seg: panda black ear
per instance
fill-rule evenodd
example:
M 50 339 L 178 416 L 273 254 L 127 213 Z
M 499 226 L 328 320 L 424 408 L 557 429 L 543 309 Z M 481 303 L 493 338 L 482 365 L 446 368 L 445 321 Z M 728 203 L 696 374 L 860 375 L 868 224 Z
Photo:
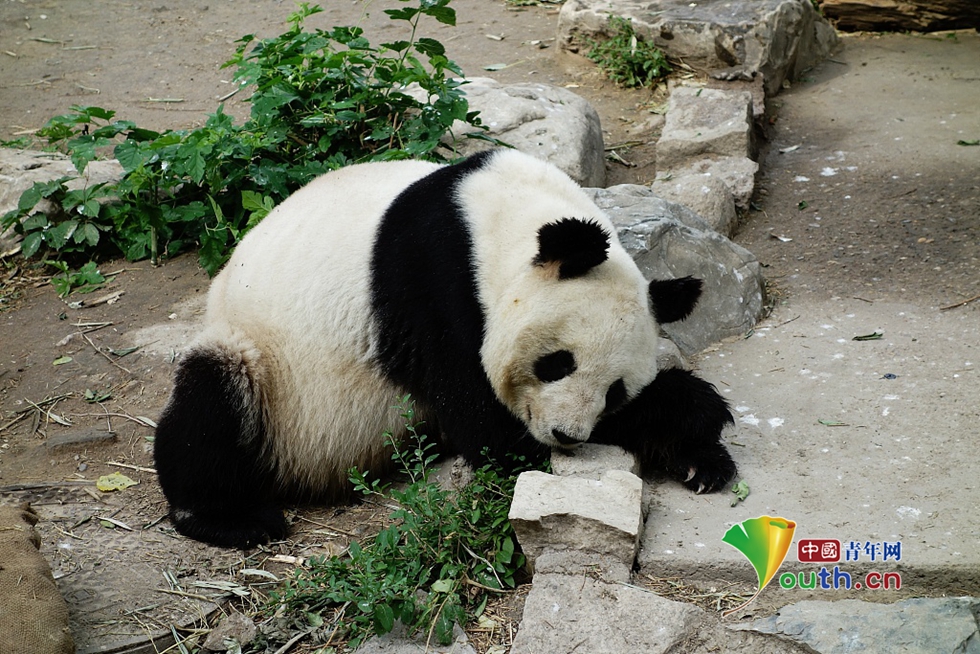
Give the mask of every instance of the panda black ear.
M 695 307 L 702 292 L 702 280 L 688 276 L 683 278 L 668 280 L 654 280 L 650 282 L 649 292 L 655 318 L 659 324 L 671 323 L 688 317 Z
M 596 221 L 568 218 L 564 218 L 544 225 L 538 231 L 539 250 L 533 262 L 536 265 L 558 264 L 559 279 L 567 279 L 581 276 L 607 260 L 610 236 Z

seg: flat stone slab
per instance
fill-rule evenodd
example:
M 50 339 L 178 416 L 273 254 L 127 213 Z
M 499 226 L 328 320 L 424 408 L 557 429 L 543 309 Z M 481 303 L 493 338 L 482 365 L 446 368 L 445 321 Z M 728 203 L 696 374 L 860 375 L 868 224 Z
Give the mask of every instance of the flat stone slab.
M 980 634 L 975 616 L 980 609 L 980 598 L 918 598 L 890 604 L 879 604 L 854 600 L 844 600 L 836 602 L 804 601 L 781 608 L 775 616 L 735 626 L 732 629 L 748 630 L 781 636 L 808 646 L 820 654 L 850 654 L 854 653 L 899 652 L 903 654 L 980 654 Z
M 673 59 L 681 59 L 689 66 L 718 75 L 736 78 L 751 78 L 760 73 L 764 76 L 767 94 L 775 95 L 785 79 L 794 80 L 805 70 L 827 56 L 838 42 L 834 29 L 814 8 L 810 0 L 754 0 L 750 2 L 732 2 L 728 0 L 702 0 L 696 3 L 685 0 L 566 0 L 559 15 L 558 40 L 562 47 L 574 49 L 607 30 L 608 17 L 613 14 L 631 19 L 637 34 L 651 41 Z
M 509 516 L 517 538 L 532 569 L 535 559 L 546 549 L 582 550 L 611 556 L 628 565 L 634 561 L 642 520 L 641 509 L 642 481 L 634 474 L 620 470 L 608 470 L 597 479 L 578 477 L 562 477 L 537 471 L 524 472 L 518 477 Z
M 587 652 L 591 654 L 622 654 L 626 652 L 642 652 L 646 654 L 659 654 L 667 652 L 681 643 L 700 621 L 703 611 L 692 605 L 668 600 L 646 591 L 624 584 L 601 581 L 583 573 L 578 575 L 540 573 L 535 575 L 532 589 L 527 598 L 520 629 L 511 649 L 511 654 L 566 654 Z
M 660 575 L 756 581 L 755 571 L 741 553 L 720 540 L 731 525 L 766 514 L 796 521 L 795 542 L 780 570 L 807 574 L 836 566 L 866 587 L 866 573 L 901 573 L 903 593 L 954 592 L 980 596 L 980 526 L 976 513 L 980 495 L 974 458 L 969 456 L 976 420 L 976 344 L 980 342 L 980 322 L 975 311 L 943 312 L 930 307 L 842 298 L 776 312 L 744 339 L 725 343 L 700 357 L 699 374 L 716 385 L 732 407 L 736 423 L 725 439 L 751 494 L 733 508 L 731 492 L 697 496 L 670 481 L 651 485 L 652 500 L 639 556 L 640 565 Z M 796 547 L 800 539 L 838 539 L 845 551 L 853 541 L 859 547 L 858 558 L 823 564 L 799 562 Z M 800 600 L 802 590 L 782 590 L 776 578 L 763 593 L 773 602 Z M 901 542 L 901 560 L 884 560 L 880 544 Z M 864 587 L 845 596 L 873 599 L 878 591 Z M 951 369 L 937 369 L 935 361 L 951 361 L 951 352 L 958 363 Z M 853 341 L 854 336 L 880 332 L 879 340 Z M 817 588 L 810 594 L 844 594 L 846 590 Z

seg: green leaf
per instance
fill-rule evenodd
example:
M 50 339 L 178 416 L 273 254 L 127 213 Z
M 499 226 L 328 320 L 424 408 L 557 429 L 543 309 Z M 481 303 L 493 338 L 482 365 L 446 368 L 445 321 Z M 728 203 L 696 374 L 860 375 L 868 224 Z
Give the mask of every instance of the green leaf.
M 432 583 L 430 590 L 435 593 L 449 593 L 456 586 L 452 579 L 440 579 Z
M 731 491 L 735 496 L 730 503 L 732 507 L 736 506 L 739 502 L 743 501 L 750 495 L 750 489 L 748 485 L 743 479 L 732 485 Z
M 421 53 L 430 56 L 441 56 L 445 54 L 445 47 L 437 40 L 423 37 L 418 39 L 415 45 L 415 49 Z
M 980 146 L 980 139 L 966 140 L 961 139 L 957 141 L 957 145 L 964 146 Z
M 70 356 L 63 356 L 57 358 L 53 361 L 52 365 L 56 366 L 63 365 L 70 362 L 74 359 Z
M 453 8 L 446 6 L 436 6 L 421 10 L 423 13 L 435 19 L 440 23 L 452 26 L 456 26 L 456 13 Z
M 390 632 L 394 625 L 395 615 L 391 606 L 387 604 L 379 604 L 374 607 L 374 622 L 377 635 L 382 635 Z
M 90 247 L 94 247 L 98 245 L 100 237 L 99 231 L 96 226 L 90 223 L 82 224 L 76 233 L 76 239 L 80 235 L 82 240 Z
M 875 332 L 868 334 L 856 336 L 851 339 L 854 341 L 866 341 L 881 340 L 883 337 L 883 332 L 875 331 Z
M 31 232 L 25 236 L 21 244 L 21 250 L 24 257 L 29 258 L 36 254 L 43 241 L 43 234 L 40 232 Z

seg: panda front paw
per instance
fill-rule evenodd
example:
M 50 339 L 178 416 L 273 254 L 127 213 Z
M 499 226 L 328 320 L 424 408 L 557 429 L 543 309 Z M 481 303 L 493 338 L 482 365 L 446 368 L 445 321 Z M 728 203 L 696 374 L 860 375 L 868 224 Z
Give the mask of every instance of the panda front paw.
M 668 471 L 672 477 L 697 494 L 716 492 L 721 490 L 736 476 L 737 466 L 722 445 L 717 449 L 685 461 L 675 461 L 668 467 Z

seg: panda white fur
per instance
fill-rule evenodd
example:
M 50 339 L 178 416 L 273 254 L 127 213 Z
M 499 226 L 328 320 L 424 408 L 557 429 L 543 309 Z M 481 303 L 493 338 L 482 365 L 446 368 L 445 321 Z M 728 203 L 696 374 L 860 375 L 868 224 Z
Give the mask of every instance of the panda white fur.
M 218 545 L 245 548 L 287 534 L 281 502 L 336 499 L 347 493 L 350 467 L 380 471 L 390 459 L 381 434 L 400 425 L 395 398 L 410 392 L 429 433 L 440 435 L 447 449 L 476 464 L 488 457 L 506 463 L 506 452 L 541 460 L 552 447 L 569 448 L 587 440 L 616 444 L 638 454 L 647 470 L 662 469 L 697 492 L 719 490 L 735 475 L 735 466 L 718 437 L 732 415 L 714 388 L 685 370 L 656 371 L 658 324 L 686 318 L 699 298 L 701 282 L 688 278 L 648 283 L 616 239 L 613 224 L 564 173 L 525 154 L 503 150 L 480 154 L 451 166 L 408 161 L 355 165 L 321 176 L 286 200 L 248 234 L 210 288 L 204 330 L 180 360 L 171 397 L 159 422 L 155 443 L 156 466 L 175 527 L 187 536 Z

